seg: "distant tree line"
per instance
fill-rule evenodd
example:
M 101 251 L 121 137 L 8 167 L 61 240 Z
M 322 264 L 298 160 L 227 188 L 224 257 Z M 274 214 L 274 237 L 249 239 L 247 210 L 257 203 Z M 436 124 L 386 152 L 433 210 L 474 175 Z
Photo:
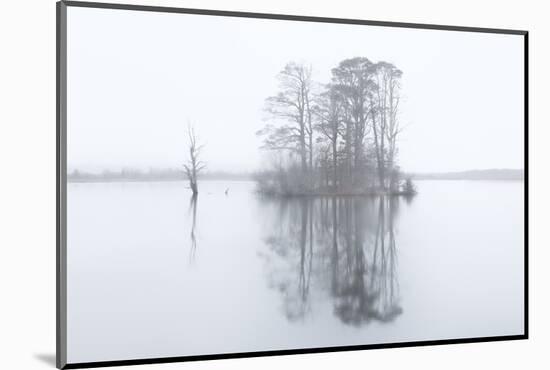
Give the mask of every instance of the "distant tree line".
M 397 164 L 398 147 L 397 143 L 401 128 L 398 117 L 400 98 L 402 71 L 392 64 L 383 61 L 374 63 L 363 56 L 344 60 L 332 70 L 330 83 L 320 84 L 312 80 L 312 67 L 290 61 L 278 75 L 279 87 L 277 94 L 266 99 L 266 110 L 271 119 L 267 125 L 256 133 L 263 138 L 263 149 L 271 151 L 272 168 L 258 176 L 259 190 L 264 193 L 295 195 L 318 193 L 359 194 L 371 192 L 395 194 L 414 191 L 412 184 L 405 188 Z
M 134 168 L 122 168 L 119 170 L 114 170 L 106 169 L 99 172 L 91 172 L 75 169 L 68 173 L 67 178 L 69 182 L 108 182 L 131 181 L 173 181 L 186 179 L 184 175 L 179 169 L 161 168 L 151 168 L 147 170 L 142 170 Z
M 151 168 L 147 170 L 143 170 L 132 168 L 124 168 L 119 170 L 105 170 L 98 172 L 90 172 L 77 169 L 71 170 L 67 175 L 68 182 L 139 182 L 156 181 L 189 181 L 187 173 L 178 168 Z M 196 174 L 198 180 L 231 180 L 235 181 L 242 180 L 250 180 L 254 177 L 252 173 L 244 172 L 239 173 L 219 171 L 209 171 Z

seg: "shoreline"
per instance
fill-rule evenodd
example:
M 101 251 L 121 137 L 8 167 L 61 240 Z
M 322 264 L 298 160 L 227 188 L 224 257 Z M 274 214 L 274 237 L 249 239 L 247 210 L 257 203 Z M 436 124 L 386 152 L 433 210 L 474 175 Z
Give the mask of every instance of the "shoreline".
M 177 179 L 179 178 L 165 179 L 73 179 L 67 178 L 67 183 L 134 183 L 143 182 L 141 183 L 150 182 L 150 183 L 157 182 L 187 182 L 187 179 Z M 436 178 L 413 178 L 414 182 L 431 181 L 467 181 L 480 182 L 484 181 L 497 182 L 524 182 L 526 179 L 507 179 L 497 178 L 493 179 L 489 178 L 483 179 L 470 179 L 462 178 L 464 179 Z M 251 178 L 213 178 L 209 179 L 199 179 L 199 181 L 207 182 L 214 181 L 224 181 L 247 182 L 254 182 L 255 180 Z

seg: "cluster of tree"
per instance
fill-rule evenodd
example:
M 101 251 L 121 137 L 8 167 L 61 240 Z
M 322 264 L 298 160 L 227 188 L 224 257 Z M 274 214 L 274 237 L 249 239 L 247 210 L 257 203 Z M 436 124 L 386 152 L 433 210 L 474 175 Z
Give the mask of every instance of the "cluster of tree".
M 274 198 L 266 198 L 263 204 L 268 207 L 274 207 L 273 213 L 277 215 L 270 226 L 265 241 L 270 250 L 262 254 L 267 266 L 269 285 L 281 293 L 284 313 L 290 321 L 302 320 L 315 309 L 313 297 L 324 297 L 332 303 L 334 313 L 343 323 L 354 326 L 361 326 L 374 321 L 381 323 L 390 322 L 402 313 L 397 268 L 397 252 L 394 222 L 398 212 L 399 200 L 390 196 L 379 196 L 375 198 L 327 197 L 301 197 L 270 201 Z
M 273 120 L 256 133 L 263 137 L 263 149 L 272 151 L 273 168 L 259 176 L 259 190 L 265 193 L 294 195 L 315 193 L 358 194 L 372 192 L 397 194 L 404 192 L 397 162 L 397 140 L 401 129 L 398 117 L 402 71 L 389 62 L 374 63 L 363 56 L 344 60 L 332 70 L 331 81 L 327 84 L 316 83 L 312 78 L 312 67 L 292 62 L 287 64 L 278 76 L 280 89 L 276 95 L 266 99 L 266 110 Z

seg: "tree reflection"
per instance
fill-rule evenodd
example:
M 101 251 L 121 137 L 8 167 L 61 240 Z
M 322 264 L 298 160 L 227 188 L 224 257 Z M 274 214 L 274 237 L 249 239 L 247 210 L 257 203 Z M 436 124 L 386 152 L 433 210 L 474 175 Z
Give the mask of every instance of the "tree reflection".
M 189 212 L 192 217 L 192 221 L 190 235 L 191 245 L 189 255 L 189 263 L 194 263 L 197 245 L 195 232 L 196 228 L 197 207 L 198 199 L 198 194 L 194 194 L 190 197 L 189 208 Z
M 276 212 L 279 221 L 275 226 L 275 233 L 266 238 L 266 243 L 269 244 L 271 253 L 266 255 L 271 264 L 270 275 L 270 285 L 282 294 L 285 314 L 289 320 L 296 320 L 304 317 L 309 310 L 309 288 L 311 279 L 313 256 L 313 230 L 310 201 L 306 199 L 301 199 L 296 202 L 286 200 L 282 200 Z
M 304 319 L 318 299 L 330 299 L 334 313 L 343 323 L 358 326 L 374 321 L 389 322 L 395 319 L 402 311 L 400 304 L 399 288 L 396 268 L 397 258 L 394 224 L 398 209 L 399 199 L 395 197 L 381 196 L 376 198 L 352 197 L 300 198 L 293 199 L 265 200 L 265 205 L 273 208 L 276 214 L 264 240 L 269 247 L 269 252 L 265 254 L 269 283 L 282 294 L 284 312 L 289 320 Z

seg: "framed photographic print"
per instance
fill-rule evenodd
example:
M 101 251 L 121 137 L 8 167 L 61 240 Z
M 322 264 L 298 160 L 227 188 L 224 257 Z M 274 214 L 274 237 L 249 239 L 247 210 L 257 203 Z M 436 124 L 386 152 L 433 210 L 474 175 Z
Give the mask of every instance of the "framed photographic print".
M 57 3 L 57 367 L 71 368 L 520 339 L 528 337 L 527 148 L 527 31 L 477 28 L 66 1 Z

